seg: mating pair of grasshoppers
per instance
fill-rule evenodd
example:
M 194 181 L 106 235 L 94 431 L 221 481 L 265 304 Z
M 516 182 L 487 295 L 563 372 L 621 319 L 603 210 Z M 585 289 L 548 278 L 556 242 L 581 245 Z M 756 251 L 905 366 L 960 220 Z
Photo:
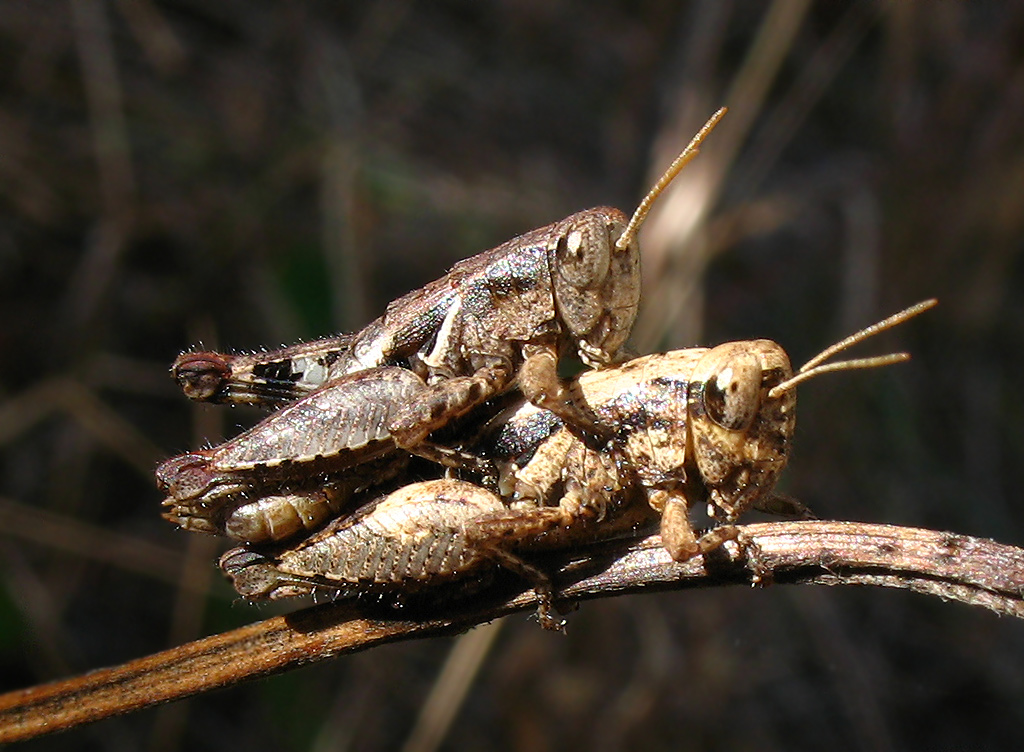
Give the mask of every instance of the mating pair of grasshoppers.
M 567 392 L 555 373 L 560 354 L 572 351 L 592 367 L 612 362 L 628 336 L 640 302 L 639 250 L 635 235 L 656 195 L 697 152 L 697 147 L 725 112 L 720 110 L 699 133 L 629 220 L 618 209 L 600 208 L 579 213 L 459 263 L 444 277 L 391 303 L 383 316 L 356 333 L 254 355 L 235 356 L 204 352 L 181 355 L 171 373 L 193 400 L 259 404 L 280 409 L 252 430 L 215 449 L 176 457 L 157 469 L 158 484 L 167 492 L 167 517 L 188 529 L 222 532 L 251 543 L 280 540 L 319 526 L 367 483 L 399 473 L 410 453 L 493 478 L 492 464 L 455 447 L 425 440 L 435 429 L 447 427 L 514 383 L 528 400 L 551 411 L 579 433 L 599 440 L 593 415 Z M 271 487 L 296 504 L 265 500 Z
M 773 500 L 774 485 L 787 460 L 795 421 L 795 385 L 823 371 L 882 365 L 907 358 L 902 354 L 824 364 L 832 355 L 931 306 L 929 300 L 831 346 L 794 374 L 784 351 L 774 342 L 759 340 L 652 355 L 612 365 L 633 324 L 639 300 L 639 250 L 635 236 L 653 200 L 692 157 L 725 110 L 708 122 L 628 220 L 617 209 L 594 208 L 532 232 L 456 265 L 448 275 L 390 304 L 384 316 L 357 333 L 253 355 L 185 353 L 171 371 L 190 397 L 208 401 L 262 403 L 278 409 L 257 426 L 215 448 L 172 458 L 157 469 L 158 482 L 167 494 L 165 517 L 187 529 L 226 534 L 246 545 L 222 556 L 221 567 L 247 599 L 279 598 L 323 591 L 334 594 L 406 593 L 481 574 L 489 566 L 502 566 L 523 575 L 541 595 L 541 623 L 558 626 L 550 614 L 552 591 L 547 575 L 527 560 L 532 551 L 564 548 L 661 524 L 662 541 L 674 558 L 684 559 L 710 550 L 734 535 L 728 524 L 698 538 L 689 521 L 689 508 L 707 502 L 711 516 L 725 523 Z M 474 482 L 447 476 L 410 482 L 412 454 L 473 476 Z M 557 378 L 558 357 L 573 351 L 592 369 L 566 385 Z M 522 393 L 501 403 L 493 399 L 514 385 Z

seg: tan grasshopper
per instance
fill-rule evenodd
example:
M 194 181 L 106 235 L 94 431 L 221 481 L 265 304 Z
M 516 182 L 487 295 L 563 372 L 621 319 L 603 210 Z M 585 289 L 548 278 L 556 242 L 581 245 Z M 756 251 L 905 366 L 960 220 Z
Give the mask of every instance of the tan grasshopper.
M 195 351 L 180 355 L 171 372 L 188 396 L 203 401 L 264 404 L 275 408 L 323 389 L 330 389 L 336 380 L 369 368 L 397 366 L 414 371 L 430 389 L 417 400 L 400 405 L 388 429 L 396 446 L 446 464 L 459 464 L 460 459 L 425 441 L 429 434 L 517 383 L 528 400 L 555 413 L 581 434 L 594 430 L 593 416 L 572 401 L 557 375 L 558 358 L 572 352 L 591 368 L 611 365 L 628 337 L 637 312 L 640 294 L 640 253 L 636 236 L 654 200 L 698 151 L 699 146 L 725 113 L 722 108 L 709 120 L 646 196 L 629 220 L 617 209 L 602 207 L 584 211 L 530 232 L 455 265 L 447 275 L 391 303 L 383 315 L 360 332 L 247 356 Z
M 410 484 L 390 493 L 369 494 L 356 513 L 340 519 L 298 544 L 274 550 L 235 549 L 222 557 L 221 566 L 242 596 L 253 599 L 280 598 L 323 592 L 345 595 L 414 591 L 463 579 L 486 566 L 502 566 L 526 576 L 541 596 L 540 617 L 545 627 L 560 625 L 549 613 L 553 592 L 547 576 L 522 557 L 530 552 L 565 548 L 629 533 L 660 521 L 662 542 L 675 560 L 706 553 L 738 535 L 732 524 L 750 508 L 779 511 L 774 485 L 788 461 L 795 423 L 796 385 L 829 371 L 874 367 L 906 360 L 905 353 L 826 363 L 835 354 L 930 308 L 936 301 L 923 301 L 826 349 L 794 373 L 782 347 L 768 340 L 742 341 L 640 357 L 615 368 L 582 373 L 574 383 L 573 392 L 614 436 L 607 450 L 594 449 L 566 428 L 557 415 L 523 402 L 496 417 L 469 450 L 494 459 L 502 473 L 499 494 L 465 481 L 447 479 Z M 722 524 L 700 537 L 691 526 L 689 509 L 705 502 L 711 517 Z

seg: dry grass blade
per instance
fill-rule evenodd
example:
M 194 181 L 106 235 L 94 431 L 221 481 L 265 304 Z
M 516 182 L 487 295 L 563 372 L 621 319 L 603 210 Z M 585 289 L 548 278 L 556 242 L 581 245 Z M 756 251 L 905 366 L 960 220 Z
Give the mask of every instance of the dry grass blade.
M 498 602 L 468 601 L 442 618 L 417 620 L 390 618 L 368 606 L 346 602 L 318 606 L 197 641 L 117 667 L 0 696 L 0 743 L 26 739 L 326 659 L 398 640 L 457 633 L 507 614 L 536 607 L 532 592 Z M 847 522 L 799 521 L 756 524 L 742 527 L 762 578 L 780 584 L 857 584 L 908 589 L 987 608 L 1002 614 L 1024 618 L 1024 550 L 972 537 L 915 528 Z M 673 562 L 655 537 L 639 542 L 621 541 L 594 550 L 588 558 L 565 563 L 559 570 L 560 593 L 565 600 L 582 600 L 638 592 L 752 583 L 752 571 L 743 555 L 730 545 L 706 560 L 696 558 L 683 563 Z
M 71 377 L 53 377 L 0 404 L 0 446 L 12 443 L 33 427 L 56 412 L 65 412 L 85 430 L 147 478 L 151 476 L 152 468 L 166 455 L 150 439 L 116 411 L 92 389 Z
M 70 553 L 86 559 L 102 562 L 149 577 L 157 581 L 176 585 L 181 582 L 182 555 L 178 551 L 155 544 L 136 537 L 116 532 L 66 516 L 0 497 L 0 528 L 9 536 L 31 541 L 39 545 Z M 193 583 L 186 581 L 183 586 L 192 589 Z
M 402 748 L 402 752 L 433 752 L 439 748 L 452 722 L 463 705 L 466 695 L 482 664 L 489 654 L 505 620 L 498 620 L 479 627 L 461 636 L 453 647 L 444 666 L 421 709 L 415 725 Z

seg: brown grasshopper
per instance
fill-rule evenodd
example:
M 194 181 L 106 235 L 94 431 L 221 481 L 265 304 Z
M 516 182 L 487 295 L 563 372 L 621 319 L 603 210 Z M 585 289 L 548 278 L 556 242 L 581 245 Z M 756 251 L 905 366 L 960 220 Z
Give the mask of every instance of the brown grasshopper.
M 610 365 L 631 332 L 640 296 L 638 231 L 654 200 L 698 151 L 699 145 L 726 112 L 722 108 L 709 120 L 641 203 L 629 221 L 618 209 L 604 207 L 587 210 L 526 234 L 455 265 L 447 275 L 391 303 L 383 316 L 356 333 L 252 355 L 228 355 L 211 352 L 184 353 L 173 365 L 172 374 L 190 398 L 207 401 L 264 404 L 276 407 L 322 389 L 330 389 L 335 380 L 359 371 L 382 366 L 404 366 L 423 378 L 430 388 L 421 398 L 401 405 L 388 427 L 396 446 L 448 465 L 454 458 L 425 441 L 429 434 L 517 383 L 528 400 L 551 411 L 582 434 L 595 429 L 592 415 L 571 400 L 556 374 L 559 356 L 572 351 L 589 367 Z
M 824 350 L 794 374 L 783 348 L 768 340 L 735 342 L 641 357 L 615 368 L 582 373 L 574 384 L 575 393 L 613 433 L 611 451 L 596 450 L 567 429 L 556 415 L 525 403 L 499 414 L 470 450 L 493 458 L 501 469 L 500 496 L 466 481 L 444 480 L 414 484 L 375 498 L 301 543 L 276 552 L 236 549 L 222 557 L 221 566 L 243 596 L 254 599 L 287 597 L 325 591 L 344 595 L 415 590 L 463 578 L 487 564 L 503 566 L 525 576 L 541 595 L 540 617 L 544 626 L 558 626 L 549 611 L 553 590 L 545 574 L 522 559 L 521 553 L 564 548 L 624 534 L 660 519 L 662 543 L 677 561 L 708 552 L 738 535 L 732 524 L 751 507 L 777 513 L 780 505 L 773 488 L 787 461 L 795 424 L 796 384 L 826 372 L 879 366 L 907 359 L 904 353 L 825 364 L 834 354 L 929 309 L 936 301 L 925 301 L 861 331 Z M 689 508 L 707 502 L 709 515 L 723 524 L 698 538 L 689 520 Z

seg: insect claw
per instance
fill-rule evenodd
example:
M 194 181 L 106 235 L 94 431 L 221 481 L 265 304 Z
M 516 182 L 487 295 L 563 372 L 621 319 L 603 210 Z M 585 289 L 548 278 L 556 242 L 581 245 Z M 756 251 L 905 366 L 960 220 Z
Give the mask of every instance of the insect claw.
M 546 587 L 539 587 L 534 589 L 538 600 L 536 615 L 539 623 L 545 630 L 566 633 L 566 620 L 560 617 L 554 616 L 552 612 L 554 609 L 553 594 L 550 588 Z

